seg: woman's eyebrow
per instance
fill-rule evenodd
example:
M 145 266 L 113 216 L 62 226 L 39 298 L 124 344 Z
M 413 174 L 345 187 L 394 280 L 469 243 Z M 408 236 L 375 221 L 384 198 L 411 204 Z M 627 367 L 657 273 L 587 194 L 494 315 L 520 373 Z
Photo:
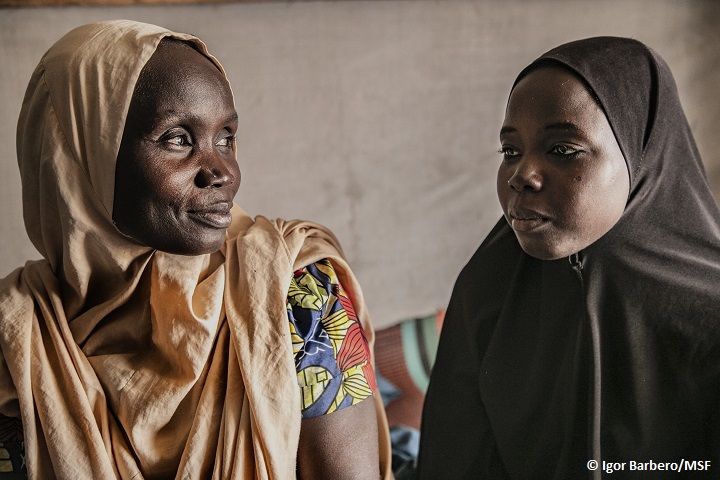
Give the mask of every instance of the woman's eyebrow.
M 515 127 L 509 126 L 503 126 L 500 131 L 500 137 L 504 136 L 503 135 L 517 132 L 517 130 Z
M 577 125 L 571 122 L 556 122 L 558 123 L 553 123 L 545 126 L 544 129 L 547 130 L 554 130 L 571 131 L 580 132 L 581 130 Z
M 544 126 L 543 129 L 547 131 L 550 130 L 560 130 L 565 132 L 569 131 L 576 132 L 582 132 L 582 129 L 575 124 L 571 122 L 558 122 L 550 124 Z M 507 134 L 516 133 L 517 129 L 511 126 L 503 126 L 500 131 L 500 137 Z
M 201 118 L 193 112 L 180 111 L 171 108 L 160 112 L 159 117 L 165 122 L 170 122 L 170 123 L 187 119 Z M 232 123 L 238 121 L 239 117 L 237 112 L 235 112 L 230 115 L 224 119 L 223 123 Z

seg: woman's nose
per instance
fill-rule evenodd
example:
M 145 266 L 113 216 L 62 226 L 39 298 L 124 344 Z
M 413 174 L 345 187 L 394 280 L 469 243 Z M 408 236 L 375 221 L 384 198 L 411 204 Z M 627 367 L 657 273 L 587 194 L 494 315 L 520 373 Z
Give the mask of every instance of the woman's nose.
M 522 191 L 538 191 L 542 189 L 543 179 L 536 163 L 530 159 L 524 158 L 517 164 L 513 173 L 508 181 L 508 185 L 513 189 L 519 192 Z
M 236 180 L 235 177 L 224 160 L 220 158 L 215 158 L 213 161 L 204 163 L 197 173 L 195 179 L 196 186 L 200 188 L 218 188 L 234 184 Z

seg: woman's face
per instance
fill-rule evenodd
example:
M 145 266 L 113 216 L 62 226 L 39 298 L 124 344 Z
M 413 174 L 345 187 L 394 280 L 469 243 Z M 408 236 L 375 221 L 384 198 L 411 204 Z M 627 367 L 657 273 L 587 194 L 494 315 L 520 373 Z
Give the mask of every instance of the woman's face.
M 226 231 L 231 221 L 230 209 L 240 182 L 240 173 L 235 157 L 234 141 L 237 127 L 237 116 L 228 84 L 218 68 L 205 57 L 188 45 L 175 41 L 163 41 L 143 69 L 130 105 L 126 124 L 117 160 L 113 218 L 120 232 L 149 247 L 176 254 L 195 255 L 216 251 L 223 245 Z
M 532 256 L 545 261 L 569 256 L 589 246 L 610 230 L 623 214 L 629 192 L 629 176 L 624 158 L 605 115 L 580 79 L 562 67 L 542 67 L 531 72 L 516 85 L 510 97 L 500 135 L 502 159 L 497 178 L 498 196 L 506 219 L 514 231 L 523 250 Z

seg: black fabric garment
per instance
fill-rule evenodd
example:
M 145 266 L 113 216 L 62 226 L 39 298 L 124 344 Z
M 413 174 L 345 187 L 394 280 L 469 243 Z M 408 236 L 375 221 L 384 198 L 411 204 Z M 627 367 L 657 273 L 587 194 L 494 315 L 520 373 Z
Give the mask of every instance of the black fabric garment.
M 507 222 L 501 219 L 460 274 L 448 308 L 424 409 L 419 466 L 420 478 L 557 479 L 601 478 L 602 467 L 594 472 L 586 468 L 589 460 L 625 462 L 625 470 L 613 472 L 611 478 L 720 478 L 720 214 L 711 192 L 669 68 L 657 53 L 637 41 L 609 36 L 568 43 L 543 55 L 521 73 L 518 79 L 547 62 L 564 65 L 588 84 L 604 110 L 626 160 L 630 176 L 630 195 L 622 218 L 605 236 L 569 259 L 539 261 L 523 252 Z M 630 462 L 682 462 L 686 471 L 630 471 Z M 711 461 L 710 472 L 700 471 L 696 460 Z

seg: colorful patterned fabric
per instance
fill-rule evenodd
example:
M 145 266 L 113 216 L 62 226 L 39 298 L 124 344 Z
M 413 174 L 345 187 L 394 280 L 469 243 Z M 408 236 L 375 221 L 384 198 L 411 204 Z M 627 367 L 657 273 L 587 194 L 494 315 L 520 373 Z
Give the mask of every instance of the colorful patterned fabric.
M 431 370 L 434 364 L 439 337 L 444 317 L 444 309 L 434 314 L 419 318 L 407 319 L 393 326 L 376 332 L 375 343 L 375 362 L 378 373 L 394 387 L 394 397 L 387 399 L 386 411 L 390 427 L 400 425 L 419 429 L 424 399 L 428 384 Z
M 21 442 L 2 442 L 0 445 L 0 480 L 23 479 L 27 478 L 24 457 L 24 444 Z
M 351 302 L 342 287 L 330 262 L 323 260 L 295 272 L 288 293 L 287 306 L 298 384 L 301 389 L 303 418 L 318 417 L 355 404 L 371 396 L 377 387 L 371 362 L 369 346 L 363 328 L 357 319 Z
M 314 418 L 353 405 L 371 396 L 377 388 L 374 371 L 371 363 L 369 346 L 363 329 L 357 319 L 351 302 L 341 285 L 329 260 L 323 260 L 294 273 L 287 296 L 287 309 L 298 382 L 301 392 L 303 418 Z M 0 479 L 26 478 L 22 437 L 22 427 L 17 419 L 2 417 L 0 421 L 0 444 Z
M 21 420 L 15 418 L 7 417 L 0 414 L 0 480 L 22 479 L 26 478 L 26 471 L 24 453 L 24 449 Z

